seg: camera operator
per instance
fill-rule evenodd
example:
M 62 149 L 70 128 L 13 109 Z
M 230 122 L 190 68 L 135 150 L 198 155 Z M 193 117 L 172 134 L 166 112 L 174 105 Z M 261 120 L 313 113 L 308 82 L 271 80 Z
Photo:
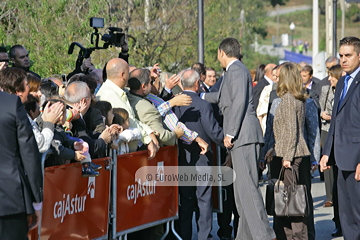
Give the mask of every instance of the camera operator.
M 41 77 L 36 73 L 29 70 L 31 65 L 29 54 L 25 47 L 21 45 L 15 45 L 11 47 L 9 53 L 10 60 L 12 63 L 12 67 L 14 67 L 22 69 L 32 74 L 41 79 Z

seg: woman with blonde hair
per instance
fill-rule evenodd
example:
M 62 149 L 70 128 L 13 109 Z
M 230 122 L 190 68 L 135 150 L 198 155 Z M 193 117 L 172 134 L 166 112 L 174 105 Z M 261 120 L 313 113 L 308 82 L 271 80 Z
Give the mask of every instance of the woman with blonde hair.
M 310 172 L 311 166 L 317 160 L 310 159 L 310 155 L 314 155 L 313 149 L 315 145 L 314 141 L 309 141 L 317 136 L 312 136 L 308 133 L 304 135 L 309 129 L 314 129 L 318 128 L 316 106 L 313 101 L 307 101 L 308 97 L 303 86 L 301 75 L 295 63 L 286 63 L 280 66 L 279 75 L 279 82 L 276 90 L 280 99 L 273 103 L 271 112 L 276 114 L 270 119 L 274 125 L 265 131 L 273 131 L 272 137 L 274 141 L 272 147 L 267 153 L 265 157 L 273 156 L 270 165 L 270 170 L 271 178 L 279 178 L 280 171 L 284 167 L 283 181 L 285 185 L 290 185 L 292 181 L 292 170 L 294 170 L 296 184 L 303 184 L 307 186 L 308 199 L 310 212 L 309 218 L 312 218 L 312 205 L 310 188 L 311 184 L 311 176 Z M 307 225 L 313 225 L 313 221 L 311 221 L 306 217 L 282 217 L 274 216 L 274 229 L 278 239 L 297 239 L 305 240 L 309 239 L 308 233 L 312 235 L 316 235 L 313 228 Z M 305 115 L 308 114 L 305 105 L 313 108 L 315 120 L 311 121 L 305 120 Z M 308 125 L 305 129 L 305 122 L 313 122 L 306 125 Z M 268 134 L 266 134 L 265 139 L 269 139 Z

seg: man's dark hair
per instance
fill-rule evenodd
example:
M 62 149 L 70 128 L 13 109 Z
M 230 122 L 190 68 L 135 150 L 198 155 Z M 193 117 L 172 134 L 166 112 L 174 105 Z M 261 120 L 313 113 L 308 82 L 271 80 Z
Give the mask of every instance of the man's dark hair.
M 38 104 L 38 99 L 32 95 L 30 94 L 29 93 L 27 100 L 24 104 L 24 107 L 28 114 L 30 114 L 30 110 L 31 111 L 35 112 L 37 104 Z
M 20 45 L 15 45 L 11 47 L 9 51 L 9 58 L 15 58 L 15 53 L 16 49 L 25 48 L 24 46 Z
M 220 43 L 219 48 L 219 50 L 223 50 L 227 57 L 232 57 L 239 58 L 240 56 L 240 45 L 238 41 L 234 38 L 226 38 Z
M 210 67 L 206 67 L 206 71 L 215 71 L 216 72 L 214 68 Z
M 108 117 L 107 119 L 108 113 L 112 108 L 112 107 L 111 103 L 110 103 L 106 101 L 98 101 L 92 106 L 95 108 L 99 110 L 100 110 L 101 113 L 105 118 L 106 119 L 105 124 L 110 126 L 112 123 L 113 122 L 109 122 Z
M 139 90 L 142 84 L 148 84 L 150 81 L 150 70 L 146 69 L 134 69 L 130 74 L 130 78 L 128 81 L 128 85 L 131 91 L 134 91 Z
M 0 47 L 0 52 L 5 53 L 7 53 L 7 49 L 5 47 L 1 46 Z
M 358 55 L 360 52 L 360 39 L 356 37 L 344 37 L 344 38 L 340 40 L 340 47 L 344 45 L 349 45 L 354 46 L 354 49 Z
M 3 91 L 13 94 L 16 94 L 16 92 L 23 92 L 25 89 L 25 85 L 23 81 L 27 79 L 27 76 L 25 71 L 21 69 L 12 67 L 10 68 L 6 68 L 1 71 L 0 72 L 0 87 L 1 87 Z
M 46 79 L 42 81 L 41 86 L 41 90 L 42 94 L 47 98 L 45 99 L 50 99 L 54 97 L 58 97 L 59 96 L 58 89 L 59 89 L 58 85 L 54 83 L 54 82 L 49 79 Z
M 204 64 L 200 63 L 194 63 L 191 68 L 191 69 L 196 71 L 199 75 L 203 74 L 201 75 L 206 75 L 206 69 Z
M 257 67 L 255 75 L 254 82 L 258 82 L 262 79 L 264 78 L 265 73 L 265 69 L 266 65 L 265 64 L 261 64 Z
M 310 75 L 313 75 L 313 68 L 309 65 L 304 65 L 306 66 L 302 67 L 301 72 L 309 72 Z

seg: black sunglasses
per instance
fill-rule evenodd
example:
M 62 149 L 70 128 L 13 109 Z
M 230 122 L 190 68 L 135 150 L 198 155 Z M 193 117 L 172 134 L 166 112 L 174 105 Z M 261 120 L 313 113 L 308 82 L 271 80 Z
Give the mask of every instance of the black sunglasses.
M 0 62 L 9 62 L 9 59 L 2 59 L 4 60 L 0 60 Z

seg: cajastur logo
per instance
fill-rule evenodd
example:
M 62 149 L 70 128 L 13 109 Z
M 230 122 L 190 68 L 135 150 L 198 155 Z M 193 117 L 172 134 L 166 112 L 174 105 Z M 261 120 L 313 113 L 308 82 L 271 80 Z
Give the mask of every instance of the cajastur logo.
M 95 196 L 95 177 L 89 177 L 88 180 L 88 186 L 87 195 L 90 195 L 90 197 L 92 200 Z
M 90 199 L 94 198 L 95 196 L 95 177 L 89 177 L 88 180 L 87 192 L 86 195 L 81 196 L 75 195 L 75 197 L 71 197 L 70 194 L 63 194 L 63 200 L 61 201 L 55 202 L 53 210 L 53 214 L 55 219 L 60 218 L 60 222 L 62 223 L 66 215 L 71 215 L 77 213 L 83 212 L 85 209 L 86 200 L 88 194 Z

